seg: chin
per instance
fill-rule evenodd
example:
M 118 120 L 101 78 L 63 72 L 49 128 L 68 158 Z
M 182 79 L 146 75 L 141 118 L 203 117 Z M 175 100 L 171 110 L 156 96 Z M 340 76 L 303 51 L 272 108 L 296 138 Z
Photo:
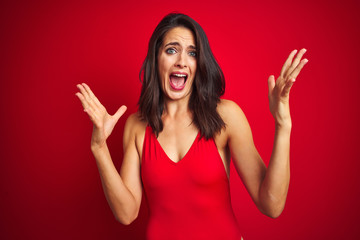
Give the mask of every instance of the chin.
M 186 98 L 190 96 L 191 92 L 189 89 L 186 89 L 186 86 L 183 90 L 179 91 L 175 91 L 171 89 L 171 86 L 169 86 L 168 90 L 165 94 L 166 97 L 170 100 L 181 100 Z

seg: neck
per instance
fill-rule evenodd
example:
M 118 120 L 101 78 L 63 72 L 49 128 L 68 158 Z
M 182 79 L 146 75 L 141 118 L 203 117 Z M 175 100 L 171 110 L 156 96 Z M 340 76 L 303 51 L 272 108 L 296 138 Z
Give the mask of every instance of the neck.
M 191 115 L 189 107 L 189 95 L 188 97 L 178 100 L 173 100 L 166 98 L 165 97 L 164 105 L 164 109 L 163 116 L 165 117 L 173 118 L 182 117 L 189 114 Z

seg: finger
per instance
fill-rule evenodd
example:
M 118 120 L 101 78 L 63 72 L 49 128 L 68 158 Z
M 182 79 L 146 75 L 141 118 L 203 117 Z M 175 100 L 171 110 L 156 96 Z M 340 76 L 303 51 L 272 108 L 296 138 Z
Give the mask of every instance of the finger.
M 85 83 L 80 84 L 82 85 L 89 95 L 89 96 L 93 97 L 94 95 L 92 91 L 89 86 Z
M 95 95 L 90 88 L 86 83 L 82 83 L 82 84 L 89 95 L 94 101 L 96 105 L 100 106 L 101 104 L 97 97 Z
M 82 94 L 80 93 L 76 93 L 75 95 L 79 98 L 83 106 L 84 110 L 84 112 L 86 112 L 89 116 L 91 120 L 95 119 L 95 115 L 94 111 L 88 104 L 86 100 Z
M 303 59 L 298 65 L 290 74 L 288 78 L 291 79 L 296 79 L 296 77 L 297 77 L 304 66 L 308 61 L 308 59 Z
M 84 101 L 86 101 L 86 106 L 88 107 L 92 107 L 94 111 L 97 111 L 99 107 L 94 101 L 87 90 L 82 84 L 78 84 L 77 86 L 81 92 L 84 98 Z
M 93 124 L 97 125 L 98 120 L 97 122 L 97 120 L 98 118 L 96 114 L 93 110 L 94 109 L 88 108 L 84 110 L 88 115 L 90 119 L 93 123 Z
M 304 49 L 301 49 L 295 58 L 291 65 L 286 72 L 285 75 L 289 75 L 298 65 L 299 64 L 301 59 L 307 50 L 303 48 Z
M 81 93 L 84 97 L 85 99 L 89 99 L 89 95 L 86 90 L 82 84 L 77 84 L 77 86 Z
M 122 105 L 117 111 L 114 115 L 115 118 L 118 119 L 124 114 L 127 109 L 128 108 L 124 105 Z
M 76 93 L 75 95 L 79 98 L 81 102 L 84 109 L 84 112 L 87 112 L 88 109 L 91 109 L 94 113 L 96 110 L 97 109 L 93 107 L 93 104 L 92 104 L 85 99 L 85 97 L 80 93 Z
M 288 68 L 290 67 L 292 60 L 297 52 L 297 50 L 293 50 L 288 57 L 283 66 L 281 71 L 280 76 L 284 77 L 285 73 L 286 73 Z
M 275 86 L 275 79 L 274 75 L 270 75 L 272 76 L 269 76 L 268 81 L 268 86 L 269 92 L 268 90 L 269 95 L 270 95 L 272 91 Z
M 85 98 L 84 97 L 81 93 L 77 92 L 75 95 L 79 98 L 84 109 L 84 111 L 87 107 L 88 109 L 88 104 Z
M 284 87 L 282 95 L 284 96 L 288 96 L 290 92 L 291 88 L 293 85 L 295 81 L 294 77 L 293 79 L 292 77 L 291 79 L 289 79 L 286 83 L 285 87 Z

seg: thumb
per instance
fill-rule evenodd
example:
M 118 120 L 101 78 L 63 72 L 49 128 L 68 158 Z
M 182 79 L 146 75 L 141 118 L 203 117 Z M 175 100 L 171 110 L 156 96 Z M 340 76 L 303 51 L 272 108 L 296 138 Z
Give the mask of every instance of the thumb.
M 117 121 L 123 114 L 124 114 L 127 109 L 128 108 L 124 105 L 122 105 L 113 116 L 114 116 Z
M 268 83 L 269 93 L 270 94 L 272 90 L 275 86 L 275 79 L 274 75 L 270 75 L 268 79 Z

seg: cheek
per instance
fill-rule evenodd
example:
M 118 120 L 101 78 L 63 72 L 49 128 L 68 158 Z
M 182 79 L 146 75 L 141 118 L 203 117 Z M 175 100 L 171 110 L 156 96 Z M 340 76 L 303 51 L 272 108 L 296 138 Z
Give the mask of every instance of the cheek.
M 160 61 L 158 61 L 158 74 L 160 78 L 163 78 L 164 72 L 164 68 L 163 63 L 160 59 Z
M 161 77 L 163 77 L 166 72 L 167 72 L 167 68 L 166 61 L 164 58 L 159 58 L 158 61 L 158 71 Z
M 195 72 L 197 68 L 197 62 L 196 58 L 192 58 L 190 61 L 191 68 L 193 72 Z
M 194 77 L 195 77 L 197 69 L 197 65 L 196 61 L 195 61 L 192 66 L 191 69 L 192 72 L 191 72 Z
M 167 76 L 166 76 L 167 74 L 166 69 L 164 65 L 164 62 L 160 60 L 159 62 L 158 60 L 158 80 L 163 91 L 165 89 L 167 80 Z

